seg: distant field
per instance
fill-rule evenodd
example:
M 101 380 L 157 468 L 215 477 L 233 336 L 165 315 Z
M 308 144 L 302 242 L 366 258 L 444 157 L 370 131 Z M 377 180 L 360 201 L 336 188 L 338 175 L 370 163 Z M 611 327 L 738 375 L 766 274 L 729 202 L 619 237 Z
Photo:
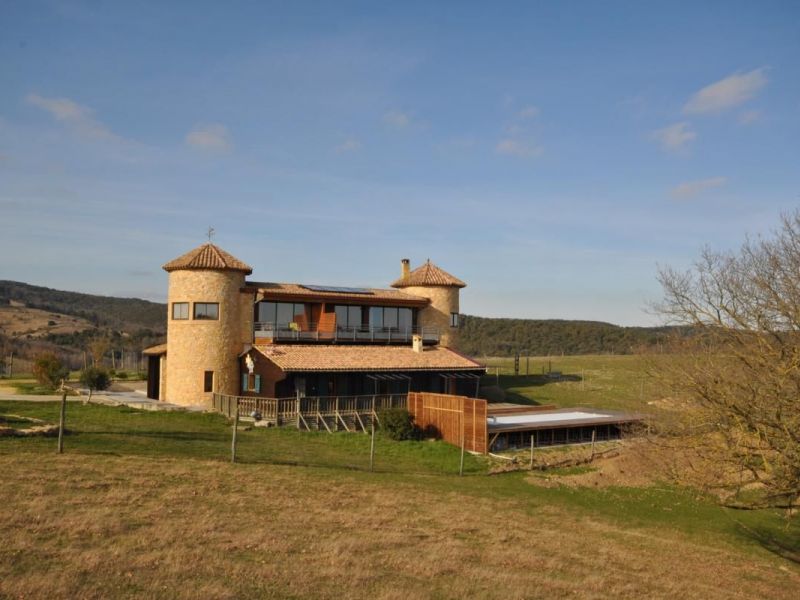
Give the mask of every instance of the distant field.
M 664 355 L 593 355 L 587 356 L 531 357 L 528 361 L 524 356 L 520 360 L 520 376 L 513 376 L 514 358 L 489 358 L 484 361 L 489 367 L 489 375 L 483 379 L 483 384 L 494 385 L 499 380 L 495 377 L 496 369 L 500 369 L 499 383 L 509 396 L 509 401 L 533 402 L 540 404 L 555 404 L 561 407 L 579 406 L 637 411 L 646 409 L 649 401 L 660 399 L 664 396 L 663 391 L 648 374 L 648 365 L 670 359 Z M 554 379 L 547 376 L 548 371 L 561 371 L 562 379 Z M 526 363 L 529 367 L 526 377 Z
M 44 337 L 49 334 L 68 334 L 95 328 L 90 322 L 80 317 L 73 316 L 21 306 L 0 305 L 0 332 L 12 337 L 20 337 L 30 336 L 34 338 Z
M 594 489 L 531 485 L 525 472 L 488 476 L 484 459 L 467 456 L 467 477 L 457 477 L 458 450 L 441 442 L 396 442 L 378 439 L 376 473 L 367 472 L 369 438 L 361 434 L 301 433 L 290 429 L 242 431 L 239 442 L 243 464 L 227 464 L 231 428 L 219 414 L 159 413 L 70 403 L 65 455 L 54 455 L 55 439 L 0 439 L 0 506 L 0 597 L 157 597 L 180 598 L 358 597 L 391 598 L 535 597 L 644 598 L 794 598 L 800 582 L 800 567 L 777 554 L 798 549 L 800 525 L 787 526 L 778 513 L 767 511 L 724 511 L 696 493 L 667 486 Z M 0 402 L 0 413 L 56 420 L 58 403 Z

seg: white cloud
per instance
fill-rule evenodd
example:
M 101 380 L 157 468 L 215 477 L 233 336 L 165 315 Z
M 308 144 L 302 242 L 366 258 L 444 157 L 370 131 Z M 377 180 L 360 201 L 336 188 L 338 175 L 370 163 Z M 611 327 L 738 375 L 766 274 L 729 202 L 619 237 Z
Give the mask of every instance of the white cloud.
M 384 123 L 393 127 L 400 129 L 406 128 L 411 124 L 412 120 L 411 116 L 407 113 L 401 111 L 393 110 L 386 113 L 383 118 Z
M 708 179 L 686 182 L 680 184 L 671 190 L 672 196 L 678 198 L 688 198 L 693 197 L 707 190 L 720 187 L 727 183 L 727 178 L 723 177 L 713 177 Z
M 107 126 L 96 120 L 93 116 L 93 110 L 79 104 L 67 98 L 46 98 L 32 92 L 26 98 L 27 102 L 47 112 L 58 121 L 66 124 L 77 133 L 86 137 L 98 139 L 119 139 Z
M 362 145 L 360 141 L 353 137 L 348 137 L 344 142 L 337 146 L 335 149 L 337 153 L 351 152 L 360 149 Z
M 233 147 L 228 130 L 223 124 L 211 124 L 199 125 L 192 129 L 186 136 L 185 141 L 188 145 L 202 150 L 214 152 L 229 152 Z
M 531 105 L 529 105 L 520 110 L 517 114 L 518 117 L 522 119 L 535 118 L 541 113 L 538 107 Z
M 507 155 L 526 158 L 539 157 L 543 152 L 543 148 L 537 145 L 528 143 L 514 139 L 509 138 L 499 141 L 495 148 L 495 152 L 502 155 Z
M 761 111 L 757 110 L 749 110 L 741 113 L 738 118 L 738 122 L 743 125 L 751 124 L 761 119 Z
M 686 113 L 715 113 L 742 104 L 756 95 L 767 83 L 767 78 L 765 74 L 766 68 L 762 67 L 743 74 L 736 73 L 705 87 L 694 94 L 682 109 Z
M 677 151 L 681 149 L 688 143 L 696 139 L 697 135 L 691 128 L 689 122 L 679 122 L 664 128 L 657 130 L 652 133 L 652 138 L 660 143 L 663 149 L 671 151 Z

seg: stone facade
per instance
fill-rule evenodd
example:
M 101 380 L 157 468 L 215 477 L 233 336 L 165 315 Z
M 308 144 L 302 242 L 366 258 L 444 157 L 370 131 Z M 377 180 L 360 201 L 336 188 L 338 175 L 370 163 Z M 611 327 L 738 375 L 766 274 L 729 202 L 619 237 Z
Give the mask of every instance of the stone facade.
M 169 278 L 166 377 L 164 399 L 177 404 L 211 406 L 211 392 L 204 392 L 204 375 L 207 370 L 213 372 L 213 391 L 226 394 L 238 394 L 240 388 L 238 355 L 242 352 L 243 343 L 251 343 L 253 313 L 251 296 L 239 292 L 246 280 L 242 271 L 196 269 L 170 271 Z M 193 318 L 195 302 L 219 303 L 219 318 L 215 320 L 197 320 Z M 172 320 L 172 305 L 176 302 L 189 302 L 189 320 Z
M 402 288 L 405 293 L 428 298 L 431 300 L 430 305 L 420 310 L 418 316 L 418 325 L 424 327 L 434 327 L 440 332 L 440 345 L 453 349 L 458 349 L 460 327 L 451 327 L 451 313 L 459 314 L 459 288 L 454 286 L 415 286 Z
M 163 400 L 181 405 L 210 407 L 213 392 L 229 395 L 254 395 L 253 387 L 256 373 L 262 386 L 257 395 L 269 397 L 276 395 L 276 384 L 284 380 L 291 369 L 279 363 L 278 357 L 287 358 L 287 349 L 268 356 L 263 346 L 249 350 L 255 361 L 255 374 L 247 379 L 247 392 L 242 388 L 247 369 L 242 353 L 254 341 L 254 321 L 256 300 L 267 298 L 266 290 L 270 291 L 272 301 L 309 302 L 309 287 L 290 284 L 247 284 L 244 278 L 252 272 L 252 268 L 209 242 L 164 265 L 169 275 L 167 343 L 150 349 L 160 362 L 160 386 L 149 391 Z M 385 299 L 388 305 L 419 306 L 417 325 L 439 331 L 441 351 L 432 352 L 422 346 L 417 354 L 406 347 L 393 346 L 388 353 L 392 360 L 400 360 L 404 351 L 413 354 L 413 368 L 380 367 L 387 348 L 366 346 L 359 350 L 359 359 L 368 363 L 348 370 L 359 373 L 374 370 L 435 371 L 434 366 L 451 372 L 455 368 L 474 370 L 475 364 L 452 366 L 452 357 L 464 358 L 443 348 L 458 349 L 459 327 L 451 327 L 452 315 L 459 313 L 459 292 L 466 284 L 428 261 L 416 270 L 410 272 L 408 260 L 404 260 L 402 278 L 391 285 L 403 291 L 368 289 L 372 306 Z M 335 304 L 360 304 L 362 291 L 351 293 L 329 290 L 335 297 L 311 293 L 312 320 L 321 321 L 321 306 L 332 309 Z M 308 372 L 342 371 L 331 358 L 315 363 L 332 348 L 341 351 L 340 347 L 326 346 L 308 346 L 314 351 L 310 361 L 316 366 Z M 218 304 L 218 319 L 195 318 L 197 302 Z M 172 319 L 174 303 L 188 303 L 188 319 Z M 419 365 L 421 356 L 437 364 Z M 277 291 L 286 292 L 286 300 Z M 298 345 L 293 350 L 305 348 Z

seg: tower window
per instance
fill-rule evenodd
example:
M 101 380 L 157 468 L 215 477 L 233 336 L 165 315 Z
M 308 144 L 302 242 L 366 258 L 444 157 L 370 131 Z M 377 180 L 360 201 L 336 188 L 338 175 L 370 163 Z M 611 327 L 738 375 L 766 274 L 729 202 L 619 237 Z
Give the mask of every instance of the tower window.
M 176 302 L 172 304 L 172 320 L 185 320 L 189 319 L 189 302 Z
M 460 327 L 459 326 L 459 315 L 456 311 L 455 313 L 450 313 L 450 326 L 454 328 Z
M 194 319 L 199 320 L 217 320 L 219 317 L 219 303 L 194 303 Z
M 213 375 L 214 375 L 213 371 L 204 371 L 204 392 L 213 392 Z

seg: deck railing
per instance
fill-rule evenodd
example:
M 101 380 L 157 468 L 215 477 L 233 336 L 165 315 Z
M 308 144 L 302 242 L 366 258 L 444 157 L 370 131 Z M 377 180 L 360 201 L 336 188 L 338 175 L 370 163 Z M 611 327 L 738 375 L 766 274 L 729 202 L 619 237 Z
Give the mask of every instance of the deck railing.
M 388 394 L 344 396 L 276 398 L 226 395 L 215 393 L 211 395 L 213 409 L 233 419 L 238 406 L 239 416 L 246 418 L 257 412 L 261 421 L 271 425 L 294 425 L 301 429 L 331 429 L 331 423 L 337 429 L 340 423 L 347 429 L 351 427 L 365 429 L 365 424 L 370 422 L 381 410 L 393 408 L 407 408 L 408 404 L 407 394 Z
M 272 322 L 255 322 L 254 327 L 255 339 L 266 339 L 284 341 L 325 341 L 400 343 L 409 343 L 414 335 L 421 335 L 423 342 L 439 342 L 439 329 L 430 327 L 404 327 L 352 326 L 338 326 L 332 331 L 320 331 L 317 323 L 311 323 L 307 328 L 301 329 L 299 325 L 293 324 L 280 325 Z

